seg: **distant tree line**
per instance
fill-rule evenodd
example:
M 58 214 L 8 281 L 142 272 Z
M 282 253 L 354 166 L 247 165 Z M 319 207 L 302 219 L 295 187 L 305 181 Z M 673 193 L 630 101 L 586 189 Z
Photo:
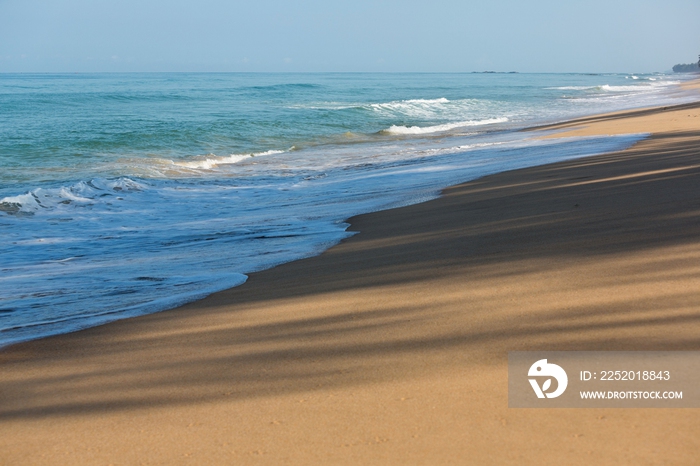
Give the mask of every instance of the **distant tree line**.
M 674 66 L 673 67 L 673 71 L 678 73 L 685 72 L 696 72 L 700 71 L 700 54 L 698 57 L 699 59 L 697 63 L 685 64 L 678 64 Z
M 678 64 L 674 66 L 673 67 L 673 71 L 678 73 L 687 72 L 696 72 L 700 71 L 700 60 L 698 63 L 684 64 Z

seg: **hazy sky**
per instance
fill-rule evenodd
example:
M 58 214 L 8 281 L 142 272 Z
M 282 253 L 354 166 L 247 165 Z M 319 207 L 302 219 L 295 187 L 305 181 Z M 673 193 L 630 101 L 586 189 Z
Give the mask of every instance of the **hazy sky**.
M 641 72 L 669 70 L 675 63 L 697 61 L 700 51 L 700 0 L 438 0 L 424 1 L 410 0 L 294 1 L 272 0 L 239 1 L 207 0 L 0 0 L 0 72 L 33 71 L 478 71 L 483 70 L 537 72 Z

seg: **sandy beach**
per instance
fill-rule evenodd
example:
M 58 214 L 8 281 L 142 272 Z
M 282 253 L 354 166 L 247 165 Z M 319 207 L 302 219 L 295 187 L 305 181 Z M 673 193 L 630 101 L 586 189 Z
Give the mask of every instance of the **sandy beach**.
M 555 138 L 596 134 L 651 133 L 650 137 L 625 151 L 493 175 L 444 190 L 442 198 L 417 205 L 355 217 L 348 221 L 358 234 L 320 255 L 250 275 L 248 283 L 174 310 L 126 320 L 70 334 L 16 345 L 0 351 L 0 464 L 538 464 L 696 464 L 700 443 L 700 418 L 694 409 L 509 409 L 507 398 L 507 352 L 519 350 L 700 350 L 700 103 L 585 118 L 556 126 Z

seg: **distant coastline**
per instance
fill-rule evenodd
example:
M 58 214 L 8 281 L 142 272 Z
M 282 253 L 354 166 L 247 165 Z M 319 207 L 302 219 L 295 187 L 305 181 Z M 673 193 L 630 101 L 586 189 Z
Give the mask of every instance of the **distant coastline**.
M 689 64 L 678 64 L 672 67 L 674 73 L 700 73 L 700 68 L 697 63 L 691 63 Z

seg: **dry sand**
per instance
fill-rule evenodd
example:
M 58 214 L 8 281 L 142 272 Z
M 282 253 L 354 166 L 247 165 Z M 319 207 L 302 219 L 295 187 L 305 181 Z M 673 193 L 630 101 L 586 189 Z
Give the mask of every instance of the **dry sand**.
M 695 104 L 696 103 L 658 108 L 651 108 L 600 115 L 573 120 L 565 123 L 536 128 L 532 129 L 549 129 L 556 130 L 552 134 L 542 137 L 542 139 L 555 138 L 646 133 L 652 134 L 659 133 L 670 133 L 693 132 L 700 129 L 700 108 Z M 687 88 L 692 89 L 688 83 Z
M 499 174 L 445 190 L 443 198 L 418 205 L 352 218 L 352 229 L 362 232 L 319 256 L 252 275 L 246 284 L 172 311 L 126 320 L 76 333 L 13 346 L 0 353 L 0 464 L 509 464 L 697 464 L 700 447 L 700 417 L 694 409 L 588 409 L 528 410 L 507 408 L 507 352 L 515 350 L 700 350 L 700 115 L 699 104 L 664 110 L 658 109 L 581 120 L 567 134 L 654 132 L 652 137 L 623 152 Z

